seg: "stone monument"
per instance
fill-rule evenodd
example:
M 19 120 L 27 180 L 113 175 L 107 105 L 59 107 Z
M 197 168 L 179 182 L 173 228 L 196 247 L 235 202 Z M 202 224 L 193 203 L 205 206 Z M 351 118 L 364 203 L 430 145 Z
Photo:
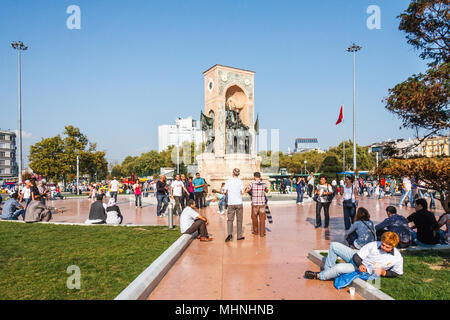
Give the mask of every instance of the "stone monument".
M 205 90 L 205 113 L 201 112 L 201 124 L 205 139 L 205 152 L 196 157 L 200 174 L 211 186 L 209 190 L 220 189 L 221 183 L 230 178 L 233 168 L 239 168 L 241 172 L 240 177 L 246 186 L 253 178 L 253 172 L 260 171 L 261 157 L 256 154 L 255 142 L 258 131 L 258 119 L 254 120 L 254 72 L 220 65 L 215 65 L 203 73 Z

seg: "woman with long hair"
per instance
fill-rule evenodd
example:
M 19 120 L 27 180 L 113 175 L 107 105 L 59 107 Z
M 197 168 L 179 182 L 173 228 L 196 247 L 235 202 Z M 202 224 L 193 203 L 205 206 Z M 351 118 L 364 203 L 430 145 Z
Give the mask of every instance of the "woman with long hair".
M 367 209 L 360 207 L 357 210 L 354 223 L 349 230 L 347 230 L 345 237 L 347 241 L 350 246 L 356 249 L 361 249 L 365 245 L 371 242 L 376 241 L 376 234 L 373 222 L 370 219 L 370 215 Z

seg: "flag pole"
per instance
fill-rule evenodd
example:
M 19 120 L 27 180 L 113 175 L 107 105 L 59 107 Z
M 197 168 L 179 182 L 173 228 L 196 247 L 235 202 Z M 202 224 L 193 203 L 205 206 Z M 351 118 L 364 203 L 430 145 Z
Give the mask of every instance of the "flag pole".
M 343 115 L 342 125 L 343 129 L 343 167 L 344 177 L 345 175 L 345 130 L 344 123 L 345 119 Z M 342 105 L 343 113 L 344 115 L 344 105 Z

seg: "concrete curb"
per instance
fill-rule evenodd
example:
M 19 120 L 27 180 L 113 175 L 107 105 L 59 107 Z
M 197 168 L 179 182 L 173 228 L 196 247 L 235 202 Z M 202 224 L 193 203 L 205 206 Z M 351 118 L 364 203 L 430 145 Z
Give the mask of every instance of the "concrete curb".
M 353 281 L 352 286 L 355 287 L 355 291 L 364 298 L 368 300 L 395 300 L 395 299 L 378 289 L 369 283 L 361 279 L 357 279 Z M 329 252 L 326 250 L 313 250 L 308 253 L 308 258 L 314 263 L 321 267 L 324 265 L 326 258 L 319 253 L 324 252 Z
M 113 300 L 145 300 L 152 292 L 163 278 L 194 239 L 194 235 L 188 235 L 184 234 L 176 241 L 146 269 Z

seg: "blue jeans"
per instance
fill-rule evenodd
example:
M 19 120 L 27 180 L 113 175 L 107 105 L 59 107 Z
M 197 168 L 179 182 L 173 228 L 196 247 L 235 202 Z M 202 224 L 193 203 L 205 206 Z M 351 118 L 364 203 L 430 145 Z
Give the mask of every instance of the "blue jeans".
M 408 191 L 404 193 L 403 194 L 400 200 L 399 205 L 400 206 L 401 206 L 403 202 L 406 197 L 409 197 L 409 201 L 412 208 L 414 208 L 414 202 L 412 192 L 410 189 L 409 191 Z
M 411 231 L 411 235 L 413 242 L 413 244 L 417 244 L 415 245 L 422 247 L 427 247 L 431 248 L 437 245 L 438 244 L 425 244 L 419 241 L 417 237 L 417 233 L 415 231 Z
M 436 207 L 435 200 L 436 192 L 429 192 L 429 195 L 431 200 L 430 204 L 430 208 L 434 208 Z
M 159 216 L 162 214 L 164 214 L 166 209 L 168 205 L 168 197 L 167 195 L 157 194 L 157 215 Z M 163 208 L 162 206 L 162 210 L 161 207 L 164 202 Z
M 326 280 L 333 279 L 343 274 L 349 273 L 358 270 L 352 259 L 353 255 L 358 251 L 337 242 L 332 242 L 329 249 L 327 258 L 326 259 L 323 271 L 319 273 L 319 280 Z M 335 264 L 338 257 L 342 258 L 346 263 L 341 263 Z
M 221 212 L 223 211 L 223 207 L 225 202 L 225 197 L 221 198 L 223 199 L 220 199 L 218 204 L 219 206 L 219 211 Z
M 301 189 L 297 189 L 297 203 L 302 203 L 303 201 L 303 195 L 304 197 L 303 189 L 299 188 Z
M 18 218 L 21 214 L 23 220 L 25 220 L 25 211 L 24 209 L 20 209 L 16 211 L 8 218 L 3 220 L 18 220 Z

